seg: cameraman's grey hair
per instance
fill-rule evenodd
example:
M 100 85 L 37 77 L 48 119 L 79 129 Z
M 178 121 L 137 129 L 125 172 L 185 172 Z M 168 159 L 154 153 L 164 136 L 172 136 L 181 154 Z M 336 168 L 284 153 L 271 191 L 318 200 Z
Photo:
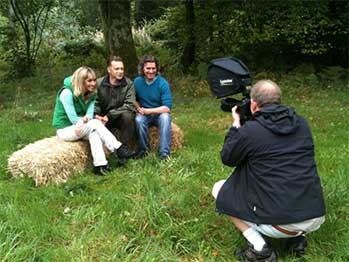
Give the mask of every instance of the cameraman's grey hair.
M 260 80 L 252 87 L 250 95 L 251 95 L 251 99 L 252 99 L 256 102 L 258 107 L 262 108 L 264 106 L 274 104 L 281 104 L 281 90 L 278 85 L 274 82 L 270 80 Z

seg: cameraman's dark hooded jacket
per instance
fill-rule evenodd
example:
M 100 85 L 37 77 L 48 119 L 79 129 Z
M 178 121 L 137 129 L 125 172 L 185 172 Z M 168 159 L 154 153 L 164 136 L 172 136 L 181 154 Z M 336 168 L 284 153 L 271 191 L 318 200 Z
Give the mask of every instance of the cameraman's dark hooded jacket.
M 248 121 L 240 128 L 231 127 L 226 136 L 221 153 L 223 164 L 237 168 L 224 184 L 218 195 L 216 204 L 217 212 L 223 213 L 258 224 L 286 224 L 299 222 L 324 215 L 325 211 L 322 189 L 317 171 L 314 155 L 314 146 L 310 129 L 305 119 L 297 115 L 293 109 L 279 105 L 270 105 L 263 108 L 255 114 L 252 120 Z

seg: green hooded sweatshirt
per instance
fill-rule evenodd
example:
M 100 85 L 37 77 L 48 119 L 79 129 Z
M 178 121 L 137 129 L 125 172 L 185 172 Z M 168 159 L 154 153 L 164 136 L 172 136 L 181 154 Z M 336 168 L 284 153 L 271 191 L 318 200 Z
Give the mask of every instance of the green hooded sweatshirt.
M 90 100 L 84 101 L 82 95 L 76 97 L 74 94 L 72 83 L 72 76 L 65 78 L 63 87 L 59 90 L 56 98 L 55 111 L 54 109 L 53 120 L 52 125 L 57 129 L 65 128 L 65 127 L 73 125 L 74 124 L 70 121 L 68 116 L 60 99 L 60 95 L 61 93 L 65 88 L 70 90 L 72 92 L 73 96 L 73 102 L 76 113 L 79 117 L 81 117 L 85 116 L 88 108 L 90 104 L 94 102 L 96 98 L 96 94 L 92 95 L 89 99 Z

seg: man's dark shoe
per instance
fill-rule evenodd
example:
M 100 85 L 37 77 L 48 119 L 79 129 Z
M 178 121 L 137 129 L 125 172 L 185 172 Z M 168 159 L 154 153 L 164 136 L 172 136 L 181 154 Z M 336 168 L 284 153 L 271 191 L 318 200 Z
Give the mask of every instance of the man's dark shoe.
M 305 237 L 306 236 L 298 236 L 296 237 L 287 239 L 286 242 L 286 248 L 288 252 L 298 257 L 302 256 L 305 254 L 305 250 L 307 246 L 307 241 Z
M 248 243 L 246 248 L 242 249 L 236 251 L 235 255 L 238 257 L 238 261 L 257 262 L 276 262 L 277 260 L 277 256 L 274 250 L 266 244 L 264 245 L 262 250 L 260 251 L 255 250 L 252 245 Z
M 124 144 L 120 146 L 115 152 L 117 157 L 121 159 L 127 159 L 132 158 L 135 154 L 135 152 L 129 149 Z
M 95 166 L 94 169 L 94 174 L 98 176 L 103 176 L 110 172 L 111 172 L 111 170 L 109 166 L 110 165 L 103 165 L 101 166 Z
M 123 158 L 119 158 L 117 161 L 117 167 L 125 167 L 128 160 L 129 159 Z
M 139 151 L 132 157 L 135 159 L 141 159 L 146 157 L 147 153 L 147 151 Z
M 169 161 L 170 160 L 170 156 L 168 155 L 160 155 L 159 159 L 162 161 Z

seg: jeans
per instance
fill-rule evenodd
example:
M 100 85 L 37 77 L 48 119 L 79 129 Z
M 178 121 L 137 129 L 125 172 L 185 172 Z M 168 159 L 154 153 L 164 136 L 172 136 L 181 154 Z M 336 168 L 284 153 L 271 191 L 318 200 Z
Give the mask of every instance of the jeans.
M 139 144 L 139 148 L 140 152 L 144 153 L 150 149 L 149 143 L 148 130 L 149 126 L 157 126 L 159 130 L 160 139 L 159 146 L 159 156 L 170 156 L 171 138 L 171 117 L 170 113 L 160 113 L 162 114 L 143 115 L 137 114 L 135 119 L 138 137 Z
M 82 139 L 89 140 L 93 161 L 93 166 L 100 166 L 105 165 L 108 163 L 104 152 L 103 145 L 111 152 L 113 152 L 119 148 L 121 144 L 109 130 L 98 120 L 93 119 L 85 123 L 78 123 L 75 125 L 69 126 L 65 128 L 59 129 L 56 132 L 57 136 L 60 140 L 67 141 L 74 141 Z M 82 131 L 80 135 L 76 135 L 75 131 L 78 126 L 82 127 Z

